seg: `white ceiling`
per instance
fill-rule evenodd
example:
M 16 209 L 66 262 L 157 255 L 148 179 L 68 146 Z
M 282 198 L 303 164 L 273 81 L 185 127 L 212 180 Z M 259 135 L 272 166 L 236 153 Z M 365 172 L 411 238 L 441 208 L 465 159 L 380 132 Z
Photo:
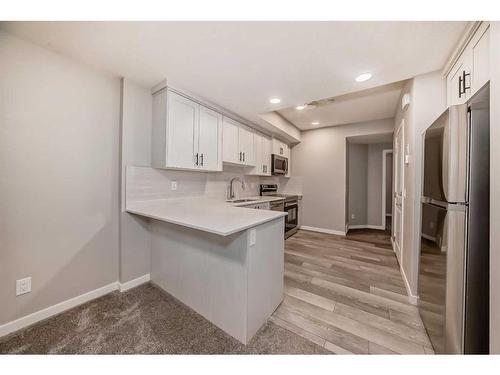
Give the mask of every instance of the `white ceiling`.
M 278 111 L 280 115 L 300 129 L 305 130 L 330 126 L 335 126 L 394 117 L 403 85 L 405 81 L 401 81 L 396 83 L 391 84 L 347 94 L 335 97 L 333 102 L 327 102 L 324 104 L 309 106 L 302 110 L 298 110 L 294 107 Z M 319 122 L 319 125 L 313 125 L 312 122 Z
M 257 115 L 264 112 L 288 107 L 318 99 L 340 95 L 410 78 L 419 74 L 441 69 L 467 26 L 467 22 L 331 22 L 5 22 L 0 25 L 3 29 L 48 48 L 119 76 L 125 76 L 149 88 L 166 78 L 170 84 L 203 97 L 263 126 L 266 122 Z M 366 70 L 372 72 L 373 78 L 367 82 L 357 83 L 353 78 Z M 283 101 L 275 107 L 267 101 L 273 96 L 279 96 Z

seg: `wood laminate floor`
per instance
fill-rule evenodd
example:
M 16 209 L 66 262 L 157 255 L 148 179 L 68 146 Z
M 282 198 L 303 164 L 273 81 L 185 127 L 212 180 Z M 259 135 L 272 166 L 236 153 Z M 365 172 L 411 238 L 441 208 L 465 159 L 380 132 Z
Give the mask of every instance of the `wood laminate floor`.
M 363 354 L 433 354 L 432 347 L 416 307 L 408 303 L 407 295 L 395 255 L 391 247 L 389 234 L 383 231 L 371 230 L 351 230 L 347 236 L 340 236 L 306 231 L 302 230 L 285 241 L 285 299 L 270 319 L 274 323 L 295 333 L 335 353 L 342 354 L 358 353 Z

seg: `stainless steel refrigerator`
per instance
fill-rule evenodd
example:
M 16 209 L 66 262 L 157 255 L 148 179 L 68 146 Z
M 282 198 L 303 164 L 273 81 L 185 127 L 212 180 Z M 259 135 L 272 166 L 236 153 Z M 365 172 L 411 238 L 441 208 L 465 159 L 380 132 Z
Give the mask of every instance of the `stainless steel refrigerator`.
M 421 201 L 421 236 L 418 289 L 419 300 L 418 304 L 420 315 L 436 353 L 489 353 L 489 118 L 489 85 L 486 85 L 465 104 L 448 108 L 426 131 L 424 137 L 423 184 L 423 195 Z

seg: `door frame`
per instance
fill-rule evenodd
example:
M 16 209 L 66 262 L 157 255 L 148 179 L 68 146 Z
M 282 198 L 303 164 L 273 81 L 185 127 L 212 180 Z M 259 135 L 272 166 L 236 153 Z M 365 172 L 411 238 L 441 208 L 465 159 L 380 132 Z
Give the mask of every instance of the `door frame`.
M 397 138 L 399 133 L 401 133 L 401 143 L 399 146 L 397 158 L 393 157 L 393 168 L 394 176 L 397 176 L 394 182 L 394 186 L 397 187 L 397 180 L 400 179 L 401 185 L 401 217 L 399 225 L 400 234 L 399 255 L 398 261 L 402 264 L 403 260 L 404 222 L 404 203 L 405 199 L 404 166 L 405 140 L 404 128 L 405 122 L 404 117 L 401 121 L 399 126 L 395 132 L 395 139 Z M 395 226 L 396 214 L 396 189 L 394 189 L 393 200 L 392 198 L 393 209 L 391 233 L 391 241 L 393 245 L 393 249 L 397 257 L 398 253 L 395 251 L 396 243 Z
M 386 179 L 387 172 L 386 168 L 387 158 L 388 154 L 393 154 L 393 150 L 385 149 L 387 150 L 383 150 L 382 157 L 382 207 L 381 211 L 382 223 L 381 225 L 383 230 L 386 230 L 386 192 L 387 188 Z M 394 181 L 394 178 L 391 180 Z M 394 166 L 394 162 L 393 160 L 393 164 Z M 392 171 L 394 172 L 394 168 Z M 391 189 L 392 191 L 392 187 L 391 185 Z M 391 194 L 392 198 L 393 194 Z

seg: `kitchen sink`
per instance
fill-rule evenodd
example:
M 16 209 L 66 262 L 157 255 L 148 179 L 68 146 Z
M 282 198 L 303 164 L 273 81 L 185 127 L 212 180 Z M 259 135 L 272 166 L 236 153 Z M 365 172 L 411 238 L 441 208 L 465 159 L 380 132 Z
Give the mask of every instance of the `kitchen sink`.
M 257 201 L 254 199 L 237 199 L 229 201 L 231 203 L 239 203 L 248 202 Z

